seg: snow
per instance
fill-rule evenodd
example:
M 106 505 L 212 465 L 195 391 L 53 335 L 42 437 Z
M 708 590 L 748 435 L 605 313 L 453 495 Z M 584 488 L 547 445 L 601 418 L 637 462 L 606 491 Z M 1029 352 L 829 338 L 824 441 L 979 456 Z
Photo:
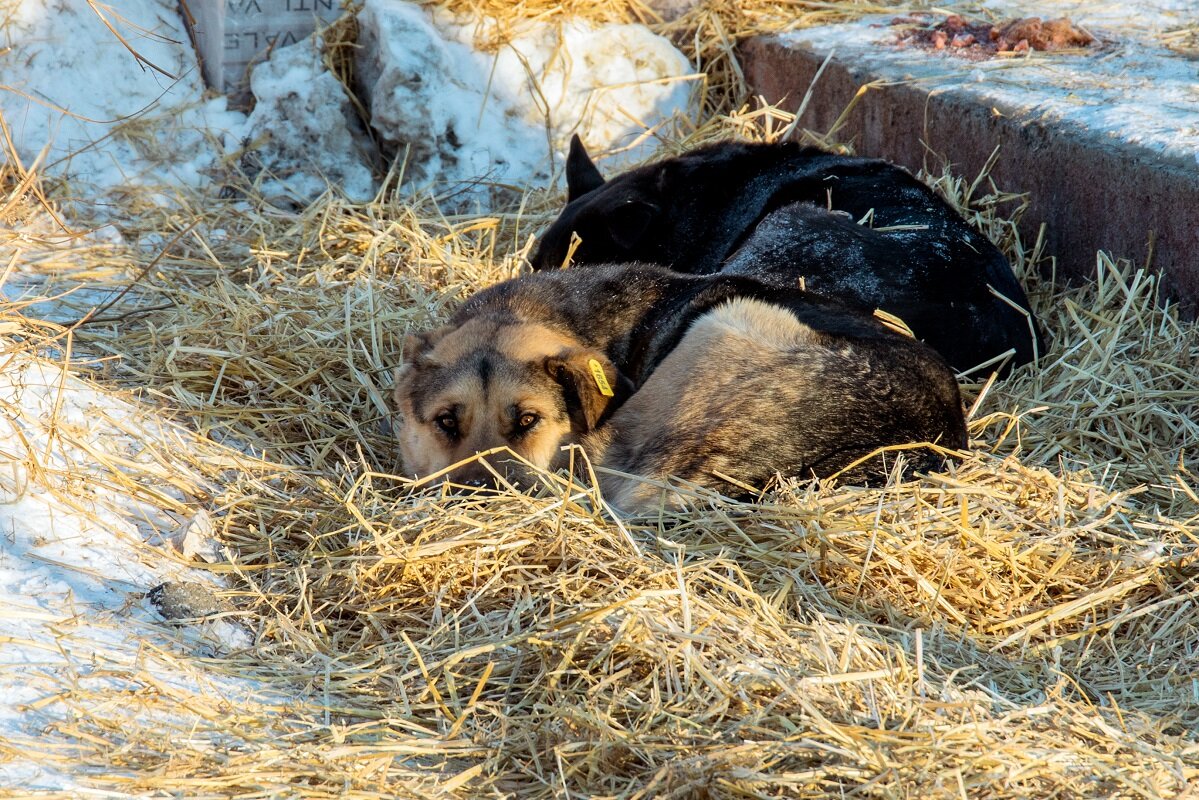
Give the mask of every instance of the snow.
M 521 187 L 546 183 L 564 159 L 572 133 L 579 132 L 599 158 L 610 153 L 617 168 L 651 154 L 655 129 L 671 127 L 690 117 L 694 72 L 688 60 L 667 41 L 638 25 L 609 25 L 528 23 L 493 54 L 472 50 L 471 43 L 498 38 L 495 21 L 431 15 L 413 4 L 396 0 L 368 0 L 359 18 L 363 39 L 357 66 L 377 135 L 405 158 L 409 177 L 417 183 L 459 184 L 479 179 Z
M 110 224 L 88 230 L 66 233 L 46 214 L 34 214 L 27 219 L 13 223 L 0 242 L 0 263 L 7 265 L 0 275 L 0 299 L 12 303 L 5 311 L 18 311 L 28 317 L 62 323 L 73 321 L 113 299 L 121 291 L 103 278 L 122 277 L 120 248 L 125 238 Z M 72 278 L 72 274 L 89 276 L 91 283 Z M 107 270 L 97 266 L 105 262 L 112 264 Z M 136 300 L 136 290 L 126 296 Z
M 3 29 L 7 54 L 0 62 L 0 110 L 10 129 L 20 158 L 28 167 L 47 146 L 42 165 L 51 173 L 105 189 L 128 185 L 201 185 L 221 150 L 211 138 L 239 125 L 243 115 L 228 111 L 223 97 L 204 100 L 196 60 L 174 3 L 164 0 L 125 0 L 117 6 L 97 4 L 95 10 L 84 0 L 61 0 L 52 4 L 27 0 L 18 3 Z M 139 62 L 106 26 L 101 14 L 144 60 Z
M 200 480 L 178 455 L 196 447 L 193 435 L 120 398 L 93 387 L 51 363 L 10 347 L 0 379 L 0 642 L 0 741 L 35 740 L 43 726 L 69 712 L 61 702 L 46 703 L 64 683 L 93 691 L 116 690 L 137 684 L 143 670 L 184 693 L 202 691 L 245 697 L 258 690 L 251 682 L 206 676 L 203 687 L 146 650 L 230 651 L 251 645 L 250 636 L 238 624 L 218 619 L 173 635 L 141 598 L 147 590 L 169 579 L 214 584 L 208 574 L 184 563 L 184 548 L 218 558 L 207 515 L 179 485 Z M 15 761 L 0 764 L 0 785 L 30 789 L 72 789 L 72 780 L 51 768 Z
M 1039 16 L 1045 19 L 1068 17 L 1074 22 L 1083 26 L 1143 34 L 1162 32 L 1194 23 L 1199 15 L 1199 8 L 1193 0 L 1139 0 L 1133 5 L 1124 0 L 985 0 L 980 7 L 1005 18 L 1023 16 Z
M 275 51 L 268 61 L 257 66 L 251 74 L 251 89 L 258 101 L 247 122 L 249 140 L 263 140 L 263 145 L 254 151 L 257 158 L 253 168 L 261 170 L 265 180 L 260 189 L 267 198 L 286 196 L 298 204 L 320 196 L 331 184 L 355 202 L 366 202 L 375 195 L 375 186 L 370 163 L 372 146 L 341 84 L 324 66 L 314 36 L 298 43 Z
M 477 178 L 523 181 L 528 175 L 546 179 L 547 175 L 537 175 L 538 166 L 544 164 L 545 134 L 509 119 L 509 110 L 500 103 L 485 103 L 489 73 L 466 45 L 444 38 L 423 10 L 411 3 L 382 0 L 371 0 L 359 15 L 361 54 L 356 65 L 370 104 L 372 125 L 379 136 L 405 160 L 405 178 L 420 186 L 439 180 L 453 185 Z
M 960 92 L 1015 118 L 1057 123 L 1062 129 L 1096 133 L 1118 141 L 1140 145 L 1160 155 L 1194 163 L 1199 149 L 1199 92 L 1194 63 L 1158 45 L 1145 31 L 1173 26 L 1177 20 L 1199 21 L 1199 8 L 1182 0 L 1155 0 L 1143 15 L 1126 10 L 1121 18 L 1115 3 L 1086 4 L 1086 14 L 1080 4 L 1070 2 L 1024 3 L 995 0 L 991 8 L 1005 18 L 1033 11 L 1044 17 L 1066 13 L 1100 37 L 1104 46 L 1087 54 L 1036 54 L 1027 58 L 1002 58 L 979 62 L 958 58 L 947 51 L 936 53 L 895 46 L 896 35 L 890 24 L 893 15 L 867 17 L 856 23 L 821 26 L 782 35 L 781 41 L 823 56 L 833 51 L 883 80 L 916 81 L 929 90 Z M 1136 18 L 1143 29 L 1126 27 L 1121 20 Z
M 341 84 L 326 70 L 313 37 L 278 50 L 250 76 L 257 105 L 249 118 L 203 87 L 193 49 L 173 0 L 127 0 L 116 7 L 79 0 L 23 0 L 4 28 L 6 54 L 0 61 L 0 106 L 22 163 L 71 180 L 79 197 L 134 186 L 160 189 L 159 202 L 171 202 L 173 188 L 219 186 L 233 162 L 280 205 L 304 204 L 333 186 L 357 202 L 375 196 L 378 157 Z M 410 147 L 405 173 L 409 190 L 491 181 L 520 186 L 549 183 L 562 161 L 570 135 L 578 130 L 597 154 L 616 153 L 618 165 L 646 157 L 653 151 L 653 134 L 692 116 L 692 65 L 668 42 L 639 25 L 533 25 L 494 55 L 473 48 L 494 34 L 494 21 L 442 16 L 435 20 L 417 4 L 392 0 L 371 0 L 361 15 L 363 40 L 376 42 L 381 61 L 371 82 L 375 132 L 401 155 Z
M 479 53 L 490 72 L 490 94 L 515 111 L 522 120 L 537 131 L 548 131 L 552 149 L 562 162 L 573 133 L 579 133 L 598 158 L 611 157 L 610 165 L 617 168 L 652 155 L 654 129 L 663 128 L 668 135 L 680 121 L 692 115 L 690 100 L 697 76 L 688 60 L 666 39 L 637 24 L 610 24 L 597 27 L 575 20 L 558 26 L 530 23 L 492 57 Z M 446 28 L 459 42 L 470 43 L 479 34 L 484 40 L 494 37 L 493 24 L 485 21 L 480 32 L 460 21 Z
M 21 160 L 102 192 L 128 186 L 164 187 L 164 203 L 171 187 L 205 187 L 221 181 L 224 160 L 234 157 L 269 197 L 293 204 L 312 199 L 332 185 L 357 202 L 374 196 L 379 162 L 340 85 L 324 68 L 312 39 L 279 50 L 251 76 L 258 105 L 249 118 L 204 89 L 186 31 L 172 0 L 127 0 L 116 7 L 71 0 L 54 3 L 23 0 L 4 26 L 6 55 L 0 61 L 0 107 Z M 501 40 L 494 21 L 437 15 L 403 0 L 369 0 L 361 14 L 365 61 L 360 63 L 378 137 L 406 159 L 405 176 L 409 189 L 442 188 L 486 182 L 523 187 L 557 178 L 571 133 L 579 132 L 593 155 L 610 158 L 609 171 L 646 157 L 653 150 L 655 132 L 685 123 L 692 113 L 693 68 L 671 44 L 642 26 L 528 23 L 493 52 L 474 48 L 475 43 Z M 1030 118 L 1044 117 L 1106 134 L 1194 162 L 1199 151 L 1199 92 L 1193 62 L 1160 46 L 1158 36 L 1198 21 L 1199 11 L 1191 0 L 1145 0 L 1133 12 L 1116 0 L 987 0 L 986 9 L 998 15 L 1068 15 L 1106 41 L 1099 53 L 972 62 L 891 45 L 890 15 L 787 34 L 789 42 L 824 53 L 836 48 L 891 79 L 913 79 L 978 95 L 982 101 Z M 128 48 L 106 26 L 119 30 Z

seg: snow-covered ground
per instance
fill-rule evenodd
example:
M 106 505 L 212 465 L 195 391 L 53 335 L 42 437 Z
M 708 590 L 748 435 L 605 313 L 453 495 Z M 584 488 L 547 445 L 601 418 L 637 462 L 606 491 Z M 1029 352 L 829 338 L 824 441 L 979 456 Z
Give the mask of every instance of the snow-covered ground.
M 230 698 L 254 695 L 259 688 L 249 682 L 182 671 L 153 652 L 230 651 L 250 645 L 249 632 L 237 622 L 219 617 L 170 633 L 145 593 L 168 581 L 214 587 L 216 580 L 187 562 L 221 561 L 211 518 L 197 495 L 208 483 L 196 470 L 194 459 L 213 458 L 213 446 L 145 409 L 70 375 L 70 368 L 33 356 L 21 345 L 8 345 L 0 375 L 0 643 L 0 740 L 12 746 L 36 741 L 43 727 L 71 716 L 71 699 L 60 694 L 64 685 L 85 693 L 134 693 L 149 680 L 171 686 L 182 695 L 215 691 Z M 73 780 L 51 767 L 17 759 L 0 763 L 0 787 L 70 789 Z M 132 703 L 128 713 L 155 713 Z M 9 321 L 0 333 L 13 335 L 16 323 Z
M 68 176 L 103 189 L 126 185 L 199 185 L 221 149 L 208 138 L 212 132 L 235 130 L 245 116 L 227 110 L 223 96 L 205 100 L 197 63 L 175 5 L 164 0 L 124 0 L 119 4 L 90 6 L 83 0 L 65 0 L 61 3 L 21 0 L 0 32 L 6 52 L 0 58 L 0 108 L 22 161 L 28 166 L 38 163 L 48 174 Z M 129 48 L 115 36 L 106 23 L 122 34 Z

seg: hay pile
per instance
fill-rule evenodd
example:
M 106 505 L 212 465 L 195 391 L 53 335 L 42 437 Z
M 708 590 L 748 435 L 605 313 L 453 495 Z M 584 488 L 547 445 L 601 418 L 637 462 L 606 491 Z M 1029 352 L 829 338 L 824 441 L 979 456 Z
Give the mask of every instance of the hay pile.
M 1199 779 L 1199 623 L 1197 619 L 1199 480 L 1184 459 L 1199 435 L 1199 329 L 1158 298 L 1152 277 L 1100 255 L 1094 284 L 1068 289 L 1038 276 L 1043 254 L 1015 233 L 1020 200 L 979 181 L 940 175 L 928 178 L 1008 252 L 1052 338 L 1042 362 L 1001 383 L 968 387 L 974 453 L 951 471 L 874 489 L 786 482 L 755 506 L 697 494 L 693 510 L 644 524 L 619 523 L 604 513 L 592 486 L 547 473 L 539 493 L 467 498 L 413 490 L 397 473 L 396 449 L 384 430 L 390 374 L 406 330 L 429 326 L 475 289 L 518 273 L 533 232 L 552 217 L 560 199 L 530 193 L 519 206 L 483 219 L 441 215 L 434 201 L 386 191 L 373 203 L 354 207 L 330 194 L 299 215 L 273 209 L 251 195 L 238 201 L 186 196 L 173 210 L 132 202 L 121 226 L 128 244 L 83 249 L 48 225 L 37 179 L 9 161 L 7 215 L 25 218 L 26 232 L 2 243 L 15 264 L 124 285 L 137 276 L 136 290 L 77 326 L 34 324 L 9 307 L 2 318 L 13 348 L 62 347 L 101 361 L 92 377 L 168 409 L 206 437 L 260 459 L 197 460 L 195 494 L 236 556 L 212 568 L 230 577 L 228 599 L 258 642 L 251 651 L 202 656 L 154 652 L 192 682 L 187 690 L 146 679 L 137 662 L 100 664 L 133 687 L 120 691 L 79 681 L 46 687 L 45 707 L 68 711 L 38 738 L 0 742 L 0 758 L 57 766 L 100 791 L 224 797 L 673 796 L 1183 797 Z M 796 7 L 795 3 L 715 3 L 670 25 L 690 26 L 697 53 L 709 53 L 711 120 L 678 148 L 730 134 L 768 138 L 790 122 L 780 109 L 739 110 L 727 41 Z M 262 692 L 233 700 L 208 683 L 215 672 L 255 678 Z M 556 13 L 557 6 L 619 16 L 614 5 L 528 2 L 522 13 Z M 792 22 L 823 21 L 824 6 Z

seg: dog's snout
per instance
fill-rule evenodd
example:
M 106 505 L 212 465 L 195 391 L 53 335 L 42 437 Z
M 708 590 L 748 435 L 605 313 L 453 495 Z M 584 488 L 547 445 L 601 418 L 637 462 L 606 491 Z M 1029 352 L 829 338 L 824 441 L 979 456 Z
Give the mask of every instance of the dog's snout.
M 497 488 L 496 476 L 487 467 L 480 463 L 472 463 L 459 468 L 448 475 L 447 480 L 465 492 Z
M 445 480 L 463 492 L 486 490 L 498 491 L 512 489 L 521 490 L 534 482 L 525 467 L 518 462 L 509 459 L 491 460 L 485 463 L 479 462 L 464 465 L 448 475 Z

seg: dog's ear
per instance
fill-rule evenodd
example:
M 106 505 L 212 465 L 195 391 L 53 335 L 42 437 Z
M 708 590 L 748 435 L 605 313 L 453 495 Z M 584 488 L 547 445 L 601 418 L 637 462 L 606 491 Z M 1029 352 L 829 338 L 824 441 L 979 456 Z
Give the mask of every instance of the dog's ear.
M 562 386 L 566 407 L 574 428 L 581 433 L 589 432 L 597 427 L 609 411 L 619 406 L 633 391 L 632 382 L 618 370 L 602 352 L 579 349 L 571 349 L 545 358 L 545 368 L 548 374 Z
M 442 326 L 433 330 L 421 333 L 409 333 L 405 338 L 402 353 L 402 364 L 415 364 L 426 357 L 433 348 L 450 330 L 452 326 Z
M 640 199 L 629 199 L 611 209 L 605 216 L 605 220 L 611 240 L 618 246 L 626 250 L 630 250 L 641 242 L 654 221 L 660 216 L 660 207 L 651 201 Z
M 568 203 L 583 195 L 595 190 L 604 184 L 605 180 L 587 153 L 578 135 L 574 134 L 571 140 L 566 165 L 566 175 L 568 191 Z

